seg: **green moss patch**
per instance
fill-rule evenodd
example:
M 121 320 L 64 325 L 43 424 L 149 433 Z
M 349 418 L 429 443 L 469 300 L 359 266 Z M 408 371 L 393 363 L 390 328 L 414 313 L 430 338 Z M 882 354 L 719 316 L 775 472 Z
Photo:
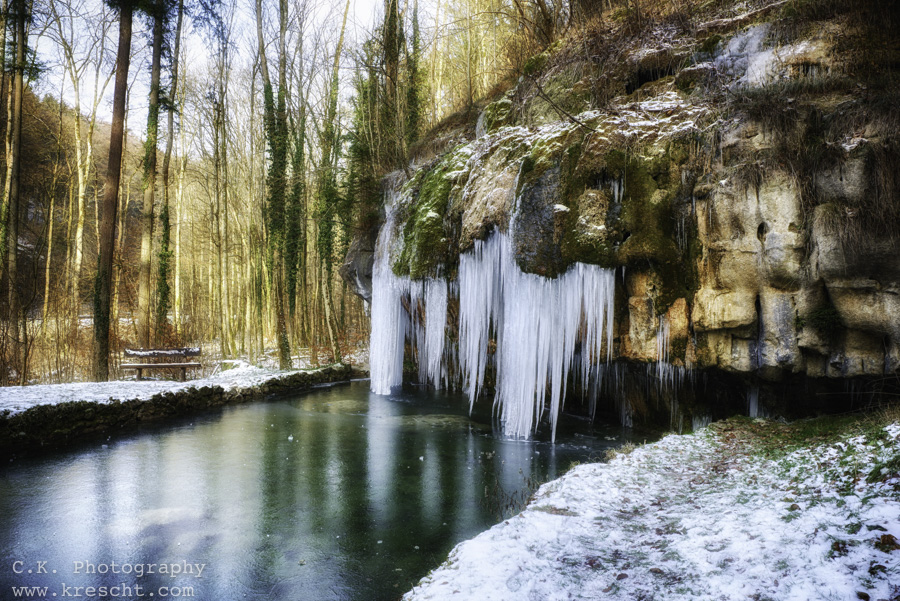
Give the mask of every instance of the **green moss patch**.
M 561 243 L 563 258 L 568 263 L 578 261 L 610 267 L 625 266 L 633 269 L 650 270 L 655 273 L 658 286 L 655 302 L 657 312 L 662 313 L 678 298 L 686 298 L 690 302 L 698 285 L 695 262 L 700 252 L 700 244 L 693 232 L 693 222 L 689 215 L 684 217 L 685 227 L 689 229 L 684 236 L 686 240 L 685 249 L 678 246 L 676 234 L 680 200 L 684 195 L 681 179 L 681 167 L 690 161 L 690 153 L 686 144 L 672 143 L 665 151 L 648 157 L 612 149 L 598 156 L 596 151 L 579 144 L 568 148 L 563 161 L 563 201 L 570 210 Z
M 825 444 L 830 444 L 855 436 L 863 436 L 876 440 L 883 440 L 886 435 L 883 428 L 897 418 L 898 408 L 894 407 L 868 413 L 861 413 L 823 416 L 783 423 L 740 416 L 712 424 L 710 428 L 736 441 L 750 443 L 756 454 L 775 459 L 782 457 L 795 450 Z M 880 472 L 872 476 L 875 480 L 882 474 Z
M 412 188 L 412 201 L 408 208 L 403 229 L 403 244 L 401 252 L 393 266 L 394 272 L 400 276 L 408 276 L 414 279 L 439 276 L 441 269 L 450 257 L 451 237 L 447 225 L 447 214 L 450 197 L 455 181 L 451 174 L 462 167 L 463 155 L 451 151 L 429 168 L 420 169 L 409 184 Z
M 499 100 L 489 104 L 484 110 L 483 115 L 483 124 L 486 133 L 490 133 L 503 126 L 508 125 L 512 125 L 515 121 L 516 114 L 512 100 L 507 95 Z

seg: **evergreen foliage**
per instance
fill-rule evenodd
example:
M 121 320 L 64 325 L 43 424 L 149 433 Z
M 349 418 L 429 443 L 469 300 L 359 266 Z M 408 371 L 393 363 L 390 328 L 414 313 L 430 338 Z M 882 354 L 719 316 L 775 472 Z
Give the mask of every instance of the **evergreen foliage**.
M 162 207 L 159 219 L 161 228 L 160 247 L 158 258 L 156 324 L 156 334 L 157 340 L 165 340 L 168 322 L 167 318 L 170 305 L 170 286 L 169 282 L 170 260 L 175 254 L 170 247 L 171 230 L 169 206 L 166 202 Z
M 412 24 L 412 40 L 407 59 L 406 120 L 406 140 L 408 146 L 418 141 L 422 119 L 424 77 L 419 68 L 421 60 L 421 45 L 418 16 L 418 4 L 416 0 L 413 7 Z
M 322 174 L 316 213 L 317 220 L 319 225 L 317 238 L 319 257 L 328 275 L 332 273 L 335 254 L 334 240 L 335 234 L 335 222 L 341 202 L 337 179 L 337 169 L 336 165 L 340 152 L 340 142 L 334 122 L 337 114 L 338 88 L 338 72 L 335 68 L 332 76 L 321 143 L 322 153 L 320 169 Z
M 304 211 L 304 199 L 306 192 L 305 167 L 305 159 L 304 152 L 306 119 L 303 111 L 300 121 L 300 125 L 296 129 L 294 149 L 292 156 L 291 173 L 292 184 L 287 203 L 286 216 L 287 220 L 286 227 L 285 260 L 286 282 L 286 290 L 289 306 L 289 316 L 294 317 L 296 309 L 297 291 L 297 283 L 300 270 L 304 264 L 303 257 L 306 246 L 306 235 L 303 223 L 305 218 Z
M 374 81 L 370 74 L 364 75 L 358 71 L 355 82 L 356 94 L 352 127 L 349 135 L 348 168 L 345 184 L 347 201 L 355 206 L 357 213 L 357 224 L 360 230 L 366 229 L 377 222 L 380 199 L 380 189 L 377 152 L 372 143 L 372 139 L 369 133 L 374 104 Z

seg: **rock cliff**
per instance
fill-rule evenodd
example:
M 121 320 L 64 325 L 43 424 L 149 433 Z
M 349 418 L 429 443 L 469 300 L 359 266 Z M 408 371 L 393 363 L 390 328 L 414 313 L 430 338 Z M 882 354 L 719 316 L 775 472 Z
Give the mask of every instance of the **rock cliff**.
M 594 31 L 534 57 L 515 86 L 485 106 L 474 130 L 461 130 L 442 152 L 417 158 L 417 168 L 401 188 L 393 268 L 399 277 L 456 279 L 461 254 L 495 230 L 508 233 L 519 269 L 553 279 L 578 262 L 617 269 L 613 358 L 695 370 L 708 368 L 774 383 L 798 378 L 835 379 L 896 376 L 900 363 L 900 117 L 894 79 L 871 64 L 895 64 L 896 39 L 872 57 L 864 44 L 874 28 L 850 12 L 798 14 L 798 3 L 779 2 L 685 28 L 672 23 L 656 23 L 634 36 L 617 29 L 619 46 L 613 54 L 607 45 L 597 51 L 607 59 L 590 58 Z M 352 251 L 342 274 L 368 299 L 373 242 L 367 241 L 368 255 Z

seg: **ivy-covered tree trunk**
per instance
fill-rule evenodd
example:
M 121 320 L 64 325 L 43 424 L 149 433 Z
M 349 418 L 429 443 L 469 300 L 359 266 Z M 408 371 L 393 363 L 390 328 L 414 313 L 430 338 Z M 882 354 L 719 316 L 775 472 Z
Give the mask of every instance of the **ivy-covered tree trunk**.
M 291 192 L 288 198 L 287 207 L 286 254 L 286 277 L 289 312 L 291 319 L 295 321 L 298 280 L 301 266 L 302 251 L 306 244 L 306 239 L 303 224 L 305 217 L 304 199 L 306 191 L 304 150 L 305 142 L 305 108 L 301 103 L 301 114 L 292 160 L 291 177 L 292 181 Z
M 379 209 L 381 201 L 380 179 L 378 170 L 377 143 L 374 129 L 373 116 L 378 110 L 376 95 L 377 85 L 377 74 L 370 68 L 365 72 L 357 72 L 355 84 L 356 97 L 350 137 L 348 164 L 348 173 L 346 179 L 347 196 L 356 203 L 354 231 L 358 232 L 367 231 L 376 226 L 379 219 Z M 366 60 L 367 64 L 371 64 L 372 60 Z
M 56 216 L 56 206 L 62 178 L 63 146 L 64 118 L 63 89 L 61 85 L 58 106 L 58 122 L 56 140 L 56 150 L 49 192 L 49 206 L 46 259 L 44 266 L 44 276 L 43 299 L 41 315 L 41 333 L 45 333 L 49 323 L 51 299 L 51 288 L 54 245 L 54 235 Z
M 279 353 L 279 364 L 282 370 L 292 367 L 284 304 L 285 204 L 288 139 L 286 109 L 286 57 L 285 44 L 288 13 L 286 0 L 280 0 L 278 60 L 278 89 L 277 104 L 270 79 L 263 35 L 261 0 L 256 0 L 257 31 L 261 77 L 263 81 L 265 134 L 269 151 L 269 162 L 266 178 L 266 201 L 264 207 L 264 219 L 268 230 L 267 259 L 275 314 Z
M 319 260 L 324 268 L 324 297 L 326 326 L 334 362 L 341 361 L 341 355 L 336 336 L 334 308 L 332 288 L 335 233 L 338 208 L 341 202 L 337 182 L 336 164 L 339 145 L 338 132 L 336 125 L 340 62 L 350 1 L 348 0 L 344 12 L 342 25 L 334 58 L 321 142 L 321 159 L 317 214 L 319 230 L 318 235 Z
M 106 381 L 109 377 L 109 363 L 110 305 L 113 269 L 113 255 L 115 247 L 115 229 L 123 146 L 124 123 L 131 49 L 133 5 L 126 1 L 120 4 L 120 22 L 108 166 L 100 216 L 98 269 L 94 289 L 94 330 L 95 344 L 94 367 L 96 381 Z
M 142 182 L 143 192 L 141 246 L 141 253 L 138 292 L 138 344 L 144 348 L 150 348 L 150 326 L 152 237 L 154 222 L 154 209 L 157 168 L 157 154 L 161 60 L 164 28 L 165 8 L 163 0 L 156 0 L 153 5 L 153 37 L 151 75 Z
M 407 111 L 406 120 L 406 141 L 408 146 L 417 141 L 421 127 L 422 115 L 422 100 L 424 96 L 424 85 L 423 76 L 419 69 L 421 58 L 421 44 L 418 17 L 418 1 L 414 0 L 412 20 L 412 43 L 407 62 L 407 94 L 406 107 Z
M 0 201 L 0 272 L 5 273 L 7 266 L 9 246 L 8 233 L 9 221 L 9 198 L 8 187 L 10 180 L 8 170 L 11 166 L 11 162 L 7 161 L 7 172 L 3 174 L 3 184 L 2 201 Z M 6 52 L 9 0 L 3 0 L 2 9 L 0 13 L 0 65 L 6 64 Z M 11 145 L 12 128 L 6 127 L 5 148 L 8 158 Z M 0 94 L 7 87 L 7 75 L 5 69 L 0 69 Z M 7 111 L 11 110 L 13 104 L 7 101 Z M 7 124 L 9 119 L 7 114 Z
M 384 91 L 383 113 L 381 120 L 388 159 L 393 166 L 401 165 L 406 160 L 406 144 L 404 111 L 401 102 L 402 92 L 400 62 L 403 47 L 405 46 L 398 0 L 386 0 L 383 31 Z
M 167 318 L 170 304 L 169 267 L 173 253 L 170 249 L 170 188 L 169 181 L 170 167 L 174 136 L 174 116 L 176 109 L 175 99 L 177 95 L 179 58 L 184 6 L 183 0 L 179 0 L 177 14 L 174 49 L 172 56 L 172 77 L 170 90 L 167 102 L 167 140 L 162 169 L 163 197 L 163 204 L 160 214 L 160 222 L 161 236 L 158 260 L 156 323 L 156 334 L 157 340 L 162 340 L 166 333 Z

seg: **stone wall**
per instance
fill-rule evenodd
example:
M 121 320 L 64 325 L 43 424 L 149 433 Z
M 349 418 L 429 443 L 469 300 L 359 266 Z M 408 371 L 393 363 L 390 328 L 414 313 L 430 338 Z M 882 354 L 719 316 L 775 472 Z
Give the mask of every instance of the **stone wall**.
M 351 377 L 352 371 L 350 365 L 335 365 L 320 369 L 282 374 L 256 386 L 227 390 L 217 386 L 204 386 L 159 394 L 148 400 L 115 400 L 105 403 L 79 401 L 48 405 L 39 405 L 17 414 L 0 416 L 0 459 L 73 445 L 89 440 L 131 431 L 145 424 L 158 423 L 168 419 L 195 415 L 228 405 L 244 403 L 274 395 L 294 393 L 306 390 L 317 384 L 345 381 Z

